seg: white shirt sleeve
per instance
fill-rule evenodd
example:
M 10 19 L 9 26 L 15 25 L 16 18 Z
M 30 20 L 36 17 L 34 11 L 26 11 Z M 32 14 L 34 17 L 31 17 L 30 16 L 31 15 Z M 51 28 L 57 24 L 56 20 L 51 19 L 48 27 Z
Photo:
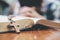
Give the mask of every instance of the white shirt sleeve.
M 15 7 L 13 14 L 16 16 L 17 15 L 18 15 L 20 7 L 20 4 L 17 0 Z

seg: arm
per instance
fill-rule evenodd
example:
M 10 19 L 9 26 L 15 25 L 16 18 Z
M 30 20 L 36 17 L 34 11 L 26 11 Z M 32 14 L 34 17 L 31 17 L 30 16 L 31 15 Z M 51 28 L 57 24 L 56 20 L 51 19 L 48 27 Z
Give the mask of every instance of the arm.
M 59 30 L 60 26 L 60 23 L 57 23 L 46 20 L 38 20 L 37 23 L 38 24 L 44 25 L 50 27 L 54 28 L 58 28 Z

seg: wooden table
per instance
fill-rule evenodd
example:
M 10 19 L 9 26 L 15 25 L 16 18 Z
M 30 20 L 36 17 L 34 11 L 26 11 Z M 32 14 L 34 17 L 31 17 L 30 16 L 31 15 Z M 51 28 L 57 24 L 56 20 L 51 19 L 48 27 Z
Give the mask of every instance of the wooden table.
M 14 33 L 8 33 L 0 34 L 0 40 L 60 40 L 60 32 L 58 31 L 46 30 L 36 30 L 34 31 L 24 31 L 18 34 Z

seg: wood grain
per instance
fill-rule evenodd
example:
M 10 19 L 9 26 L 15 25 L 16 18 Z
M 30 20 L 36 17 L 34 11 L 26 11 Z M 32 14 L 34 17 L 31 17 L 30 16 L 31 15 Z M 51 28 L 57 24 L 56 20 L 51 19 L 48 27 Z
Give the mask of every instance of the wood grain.
M 58 31 L 45 30 L 38 30 L 34 31 L 26 31 L 19 33 L 21 34 L 12 33 L 8 33 L 0 34 L 0 40 L 60 40 L 60 32 Z

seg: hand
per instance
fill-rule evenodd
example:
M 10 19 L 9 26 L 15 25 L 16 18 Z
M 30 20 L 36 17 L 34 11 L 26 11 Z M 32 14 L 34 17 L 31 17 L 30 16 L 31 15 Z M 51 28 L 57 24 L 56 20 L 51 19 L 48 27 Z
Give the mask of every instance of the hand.
M 19 15 L 28 17 L 39 18 L 45 18 L 43 16 L 39 15 L 38 11 L 37 13 L 35 9 L 31 7 L 25 7 L 27 6 L 23 7 L 20 9 Z

